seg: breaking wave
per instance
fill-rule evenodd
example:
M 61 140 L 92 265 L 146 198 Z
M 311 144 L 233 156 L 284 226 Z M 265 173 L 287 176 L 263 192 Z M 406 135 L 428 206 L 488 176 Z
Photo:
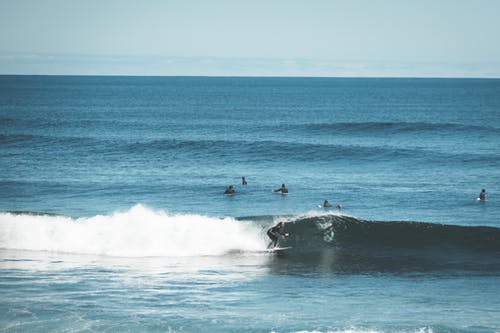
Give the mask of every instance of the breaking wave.
M 254 254 L 271 255 L 265 250 L 269 240 L 266 235 L 266 229 L 279 221 L 285 221 L 285 230 L 290 236 L 280 240 L 280 245 L 292 248 L 272 255 L 282 260 L 314 266 L 319 265 L 338 272 L 355 272 L 368 270 L 383 271 L 414 271 L 440 269 L 450 269 L 491 271 L 500 272 L 500 228 L 479 226 L 463 226 L 401 221 L 391 222 L 369 221 L 341 215 L 312 213 L 306 216 L 262 216 L 243 218 L 217 218 L 198 215 L 178 215 L 153 210 L 138 204 L 127 211 L 85 218 L 76 218 L 42 213 L 8 212 L 0 213 L 0 248 L 39 251 L 133 257 L 164 256 L 174 257 Z
M 258 227 L 250 223 L 227 218 L 221 219 L 197 215 L 174 215 L 161 211 L 154 211 L 141 205 L 137 205 L 125 212 L 119 212 L 109 215 L 100 215 L 88 218 L 75 218 L 47 214 L 15 212 L 11 213 L 0 213 L 0 248 L 26 250 L 133 257 L 164 256 L 185 256 L 220 255 L 235 249 L 242 251 L 257 251 L 266 246 Z

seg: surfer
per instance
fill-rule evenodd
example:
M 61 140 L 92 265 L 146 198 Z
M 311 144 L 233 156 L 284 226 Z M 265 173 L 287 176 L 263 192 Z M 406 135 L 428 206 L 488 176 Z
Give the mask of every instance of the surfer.
M 277 225 L 269 229 L 268 228 L 267 234 L 271 241 L 267 248 L 275 248 L 277 245 L 278 240 L 280 237 L 285 238 L 283 237 L 287 237 L 290 235 L 288 233 L 284 233 L 282 232 L 285 225 L 284 222 L 279 222 Z
M 328 200 L 325 199 L 323 203 L 323 207 L 326 208 L 331 207 L 331 205 L 328 201 Z
M 284 182 L 281 186 L 281 188 L 276 190 L 273 190 L 273 192 L 281 192 L 283 194 L 288 194 L 288 190 L 285 185 Z
M 482 189 L 479 195 L 479 200 L 482 201 L 486 201 L 487 199 L 486 193 L 485 189 Z
M 224 194 L 227 195 L 231 195 L 236 193 L 236 192 L 233 187 L 233 185 L 231 185 L 225 190 Z
M 245 176 L 242 176 L 242 185 L 247 185 L 247 181 Z

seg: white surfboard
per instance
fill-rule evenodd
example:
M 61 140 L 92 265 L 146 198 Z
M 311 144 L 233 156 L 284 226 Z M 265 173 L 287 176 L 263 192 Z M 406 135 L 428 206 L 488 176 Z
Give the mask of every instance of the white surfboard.
M 324 207 L 326 206 L 320 205 L 316 205 L 319 207 L 317 208 L 322 208 L 326 209 L 333 208 L 333 206 L 332 205 L 328 206 Z
M 267 249 L 267 252 L 277 252 L 287 250 L 293 248 L 291 247 L 277 247 L 273 248 Z
M 272 190 L 272 193 L 283 195 L 288 195 L 288 193 L 283 193 L 280 191 L 278 191 Z

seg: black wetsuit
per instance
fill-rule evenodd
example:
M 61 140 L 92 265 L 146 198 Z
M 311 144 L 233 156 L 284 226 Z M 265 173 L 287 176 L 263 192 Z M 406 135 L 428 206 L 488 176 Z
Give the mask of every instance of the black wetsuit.
M 268 248 L 272 247 L 276 247 L 279 237 L 283 235 L 283 233 L 281 232 L 284 227 L 285 226 L 281 227 L 280 225 L 276 225 L 268 230 L 267 233 L 268 237 L 273 241 L 269 244 Z
M 224 193 L 225 194 L 234 194 L 236 193 L 233 187 L 230 187 L 226 189 Z

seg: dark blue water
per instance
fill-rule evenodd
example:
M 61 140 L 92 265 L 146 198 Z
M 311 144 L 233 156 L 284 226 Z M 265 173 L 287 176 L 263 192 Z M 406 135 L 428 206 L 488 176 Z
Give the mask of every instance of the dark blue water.
M 195 77 L 92 77 L 0 76 L 0 273 L 0 331 L 132 331 L 289 332 L 294 331 L 429 332 L 500 332 L 500 219 L 500 80 L 456 79 L 219 78 Z M 281 243 L 293 248 L 277 255 L 263 252 L 268 242 L 265 229 L 282 219 L 291 235 Z M 271 193 L 284 182 L 290 191 L 287 196 Z M 238 194 L 231 197 L 222 194 L 228 185 L 234 185 Z M 488 202 L 476 201 L 482 187 L 488 192 Z M 335 206 L 327 211 L 318 207 L 326 198 Z M 247 177 L 248 185 L 241 185 L 241 176 Z M 334 239 L 323 238 L 330 229 Z

